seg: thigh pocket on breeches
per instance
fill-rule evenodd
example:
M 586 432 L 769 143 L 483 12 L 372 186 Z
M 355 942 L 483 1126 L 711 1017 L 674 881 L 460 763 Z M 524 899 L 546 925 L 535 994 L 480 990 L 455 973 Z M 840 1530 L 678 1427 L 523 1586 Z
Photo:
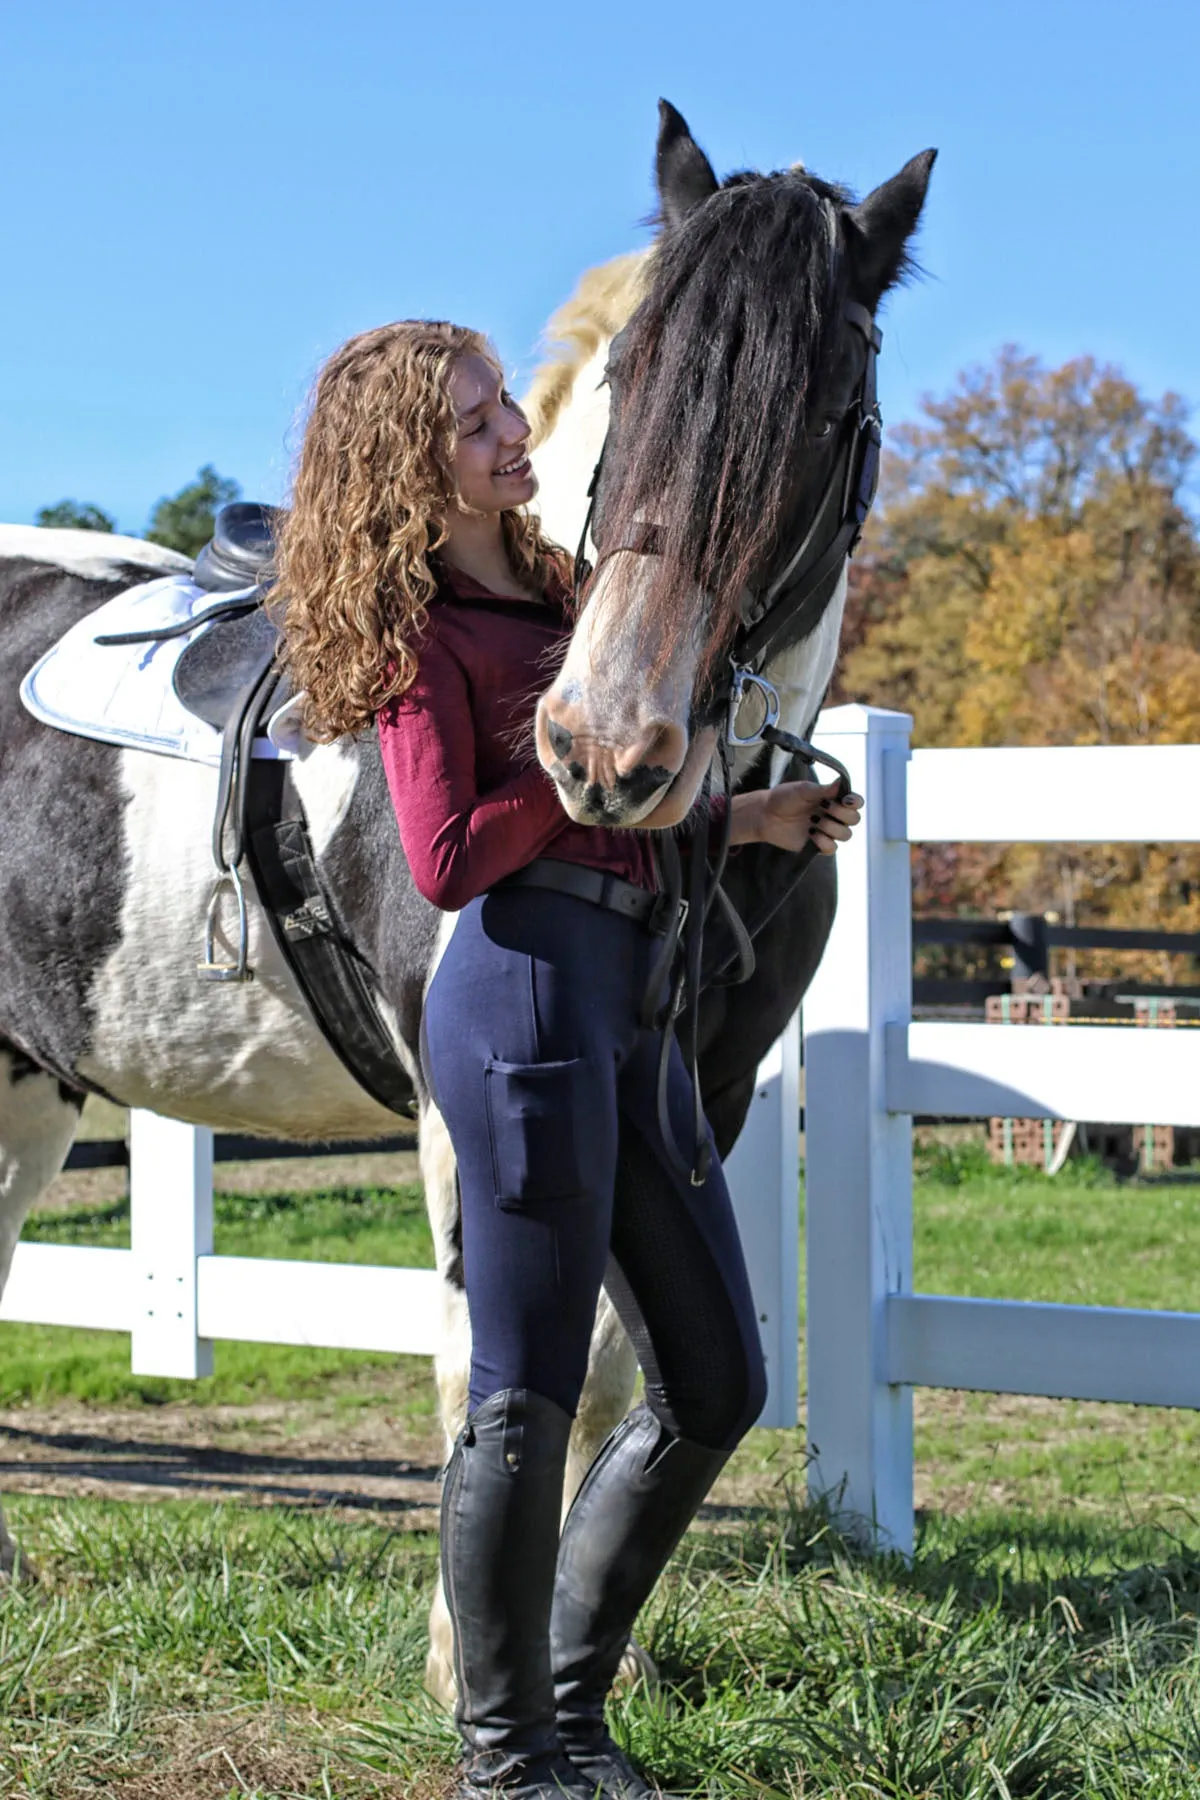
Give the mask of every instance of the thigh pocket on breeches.
M 485 1065 L 485 1099 L 497 1206 L 514 1210 L 533 1204 L 578 1198 L 596 1181 L 594 1110 L 599 1101 L 594 1071 L 590 1076 L 583 1059 L 533 1064 L 512 1064 L 489 1059 Z

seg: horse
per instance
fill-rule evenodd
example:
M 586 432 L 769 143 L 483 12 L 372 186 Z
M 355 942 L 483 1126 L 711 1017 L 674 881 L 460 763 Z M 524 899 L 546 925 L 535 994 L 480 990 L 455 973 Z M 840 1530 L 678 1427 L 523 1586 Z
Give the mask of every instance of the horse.
M 717 179 L 680 117 L 664 102 L 656 158 L 662 222 L 653 247 L 589 273 L 549 329 L 560 347 L 535 376 L 528 398 L 547 529 L 568 543 L 583 529 L 588 478 L 606 445 L 594 535 L 599 557 L 562 666 L 530 721 L 539 756 L 573 816 L 634 823 L 647 812 L 647 781 L 604 772 L 603 744 L 649 744 L 665 719 L 678 753 L 666 789 L 693 781 L 697 744 L 705 751 L 703 692 L 733 624 L 738 592 L 770 578 L 814 512 L 863 358 L 861 336 L 845 323 L 848 302 L 873 313 L 904 272 L 933 157 L 927 152 L 861 202 L 800 169 Z M 79 617 L 135 583 L 189 564 L 145 542 L 95 533 L 0 526 L 0 799 L 6 819 L 0 905 L 0 1292 L 26 1212 L 63 1165 L 87 1094 L 222 1130 L 316 1143 L 390 1135 L 396 1116 L 358 1084 L 317 1028 L 249 886 L 250 983 L 206 984 L 194 976 L 212 882 L 209 841 L 217 774 L 208 766 L 103 744 L 45 727 L 16 702 L 22 675 Z M 443 1294 L 443 1342 L 434 1367 L 448 1445 L 465 1417 L 469 1352 L 452 1146 L 420 1073 L 419 1032 L 423 995 L 454 921 L 421 898 L 406 867 L 373 732 L 321 746 L 299 741 L 292 771 L 336 923 L 374 979 L 380 1012 L 411 1083 L 419 1120 L 420 1159 Z M 784 900 L 758 938 L 753 978 L 704 993 L 698 1008 L 699 1083 L 720 1154 L 731 1149 L 747 1113 L 759 1061 L 797 1007 L 825 946 L 836 900 L 832 859 L 821 859 L 789 890 L 787 855 L 755 843 L 729 860 L 724 886 L 743 917 L 783 883 Z M 565 1503 L 631 1399 L 637 1364 L 609 1302 L 602 1296 L 567 1475 Z M 846 570 L 836 567 L 810 629 L 765 664 L 785 724 L 809 730 L 834 668 Z M 742 789 L 806 773 L 807 763 L 761 744 L 736 751 L 731 779 Z M 453 1693 L 448 1615 L 435 1599 L 427 1684 L 444 1698 Z M 0 1515 L 0 1565 L 10 1571 L 17 1552 Z M 618 1179 L 643 1178 L 624 1157 Z

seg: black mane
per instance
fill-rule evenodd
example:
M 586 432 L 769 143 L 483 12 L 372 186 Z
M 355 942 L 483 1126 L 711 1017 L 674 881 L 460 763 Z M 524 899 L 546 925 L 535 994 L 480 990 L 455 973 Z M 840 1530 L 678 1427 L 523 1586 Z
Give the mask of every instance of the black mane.
M 671 653 L 686 594 L 698 586 L 713 598 L 707 634 L 712 655 L 729 639 L 741 590 L 775 547 L 812 396 L 838 336 L 846 276 L 837 233 L 830 230 L 831 209 L 851 204 L 848 192 L 797 170 L 767 175 L 738 173 L 661 237 L 654 253 L 648 293 L 614 348 L 613 376 L 619 450 L 602 499 L 604 544 L 631 544 L 638 519 L 658 520 L 659 539 L 649 606 L 662 656 Z

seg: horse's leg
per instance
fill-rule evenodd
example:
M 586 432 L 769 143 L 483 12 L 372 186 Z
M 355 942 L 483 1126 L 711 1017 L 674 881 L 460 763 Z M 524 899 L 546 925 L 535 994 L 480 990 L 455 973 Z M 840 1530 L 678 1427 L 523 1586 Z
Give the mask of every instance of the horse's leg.
M 589 1353 L 589 1367 L 570 1440 L 564 1492 L 564 1520 L 577 1491 L 603 1443 L 627 1413 L 634 1391 L 638 1365 L 633 1347 L 605 1290 L 601 1295 Z M 640 1681 L 650 1685 L 657 1684 L 657 1670 L 650 1654 L 631 1637 L 619 1666 L 613 1687 L 620 1689 Z
M 84 1095 L 43 1070 L 7 1039 L 0 1037 L 0 1294 L 5 1286 L 23 1221 L 32 1204 L 61 1170 L 76 1131 Z M 19 1554 L 0 1512 L 0 1574 L 12 1574 Z M 30 1566 L 21 1558 L 21 1567 L 29 1574 Z
M 422 1111 L 420 1125 L 420 1161 L 426 1204 L 434 1242 L 435 1259 L 442 1286 L 442 1316 L 439 1348 L 435 1357 L 435 1375 L 447 1458 L 466 1418 L 470 1356 L 470 1333 L 463 1276 L 456 1166 L 453 1149 L 442 1117 L 430 1100 Z M 425 1685 L 434 1698 L 449 1708 L 453 1706 L 457 1691 L 453 1660 L 452 1625 L 439 1574 L 429 1620 L 430 1645 L 425 1668 Z
M 624 1417 L 632 1399 L 637 1370 L 633 1348 L 605 1291 L 601 1293 L 589 1353 L 589 1367 L 570 1440 L 564 1490 L 564 1518 L 576 1493 L 602 1444 Z

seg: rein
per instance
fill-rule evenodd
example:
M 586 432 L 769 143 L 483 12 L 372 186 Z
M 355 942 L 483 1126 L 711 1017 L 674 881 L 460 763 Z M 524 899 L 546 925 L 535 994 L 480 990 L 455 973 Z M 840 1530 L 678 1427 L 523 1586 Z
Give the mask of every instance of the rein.
M 693 837 L 686 901 L 680 851 L 674 833 L 664 833 L 659 855 L 667 930 L 653 963 L 641 1009 L 643 1025 L 662 1029 L 657 1098 L 659 1125 L 666 1151 L 677 1173 L 702 1187 L 711 1169 L 711 1143 L 705 1124 L 699 1078 L 699 997 L 704 986 L 741 984 L 755 971 L 754 941 L 794 894 L 819 852 L 811 842 L 793 857 L 784 889 L 747 924 L 740 918 L 721 886 L 732 826 L 732 790 L 728 749 L 767 744 L 835 772 L 841 799 L 851 790 L 849 773 L 837 759 L 779 725 L 780 697 L 763 670 L 783 651 L 812 633 L 830 602 L 845 561 L 857 545 L 877 490 L 882 436 L 875 367 L 883 338 L 866 307 L 846 300 L 842 316 L 866 341 L 865 365 L 856 391 L 840 422 L 838 452 L 813 514 L 778 574 L 759 589 L 745 589 L 726 673 L 711 697 L 709 716 L 723 722 L 718 747 L 724 794 L 723 829 L 713 865 L 703 847 L 709 814 L 711 771 L 706 775 L 699 802 L 699 822 Z M 671 1048 L 678 1020 L 690 1001 L 686 1053 L 693 1093 L 693 1149 L 690 1162 L 679 1150 L 667 1107 Z M 574 562 L 574 602 L 577 616 L 589 569 L 585 545 L 595 522 L 608 433 L 588 486 L 588 505 Z M 635 542 L 603 548 L 596 537 L 597 564 L 622 550 L 639 555 L 659 555 L 659 527 L 649 522 L 638 528 Z M 716 907 L 734 945 L 722 959 L 705 965 L 704 925 Z M 753 694 L 763 706 L 763 719 L 756 729 L 743 731 L 738 724 L 745 701 Z

